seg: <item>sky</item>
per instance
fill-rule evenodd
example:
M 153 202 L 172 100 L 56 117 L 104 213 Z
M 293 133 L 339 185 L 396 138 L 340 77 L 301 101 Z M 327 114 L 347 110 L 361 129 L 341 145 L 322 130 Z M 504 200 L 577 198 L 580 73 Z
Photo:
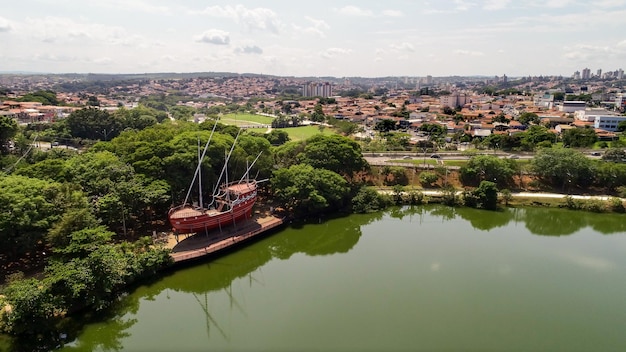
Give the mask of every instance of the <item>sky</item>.
M 570 75 L 587 67 L 593 72 L 626 68 L 626 0 L 355 0 L 349 1 L 243 0 L 239 1 L 213 0 L 21 0 L 2 7 L 0 14 L 0 72 L 87 73 L 218 72 L 253 73 L 286 76 L 321 76 L 348 77 L 485 75 L 489 76 Z

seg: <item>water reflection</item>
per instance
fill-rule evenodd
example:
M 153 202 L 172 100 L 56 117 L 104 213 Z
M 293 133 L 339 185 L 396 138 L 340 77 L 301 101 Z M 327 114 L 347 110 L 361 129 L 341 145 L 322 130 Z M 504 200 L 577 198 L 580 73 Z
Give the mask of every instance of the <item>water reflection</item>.
M 558 236 L 574 234 L 587 226 L 603 234 L 626 232 L 626 223 L 622 214 L 596 214 L 556 209 L 529 208 L 515 209 L 511 208 L 496 212 L 484 211 L 467 208 L 456 208 L 439 205 L 427 206 L 397 207 L 381 213 L 352 215 L 317 223 L 301 223 L 287 228 L 277 234 L 239 250 L 235 253 L 171 273 L 151 284 L 142 287 L 122 300 L 105 323 L 96 323 L 84 331 L 76 342 L 66 347 L 62 351 L 120 351 L 124 349 L 122 341 L 130 336 L 129 330 L 136 324 L 139 307 L 146 301 L 155 300 L 163 301 L 162 296 L 181 294 L 187 297 L 191 294 L 196 311 L 203 312 L 207 338 L 217 337 L 230 342 L 231 334 L 228 322 L 220 321 L 214 309 L 229 310 L 230 314 L 247 317 L 245 297 L 239 297 L 233 291 L 233 282 L 245 282 L 251 286 L 264 286 L 263 267 L 275 259 L 283 261 L 299 254 L 311 257 L 347 253 L 354 249 L 361 238 L 363 226 L 381 221 L 386 217 L 404 222 L 419 223 L 425 218 L 430 224 L 455 220 L 460 230 L 466 225 L 483 232 L 513 224 L 524 225 L 532 234 L 546 236 Z M 597 255 L 564 250 L 556 255 L 563 260 L 587 269 L 606 272 L 616 265 L 612 262 Z M 443 273 L 441 261 L 436 258 L 428 262 L 429 271 Z M 506 263 L 497 269 L 499 274 L 508 275 L 512 270 L 510 264 Z M 227 303 L 217 307 L 209 305 L 213 298 Z

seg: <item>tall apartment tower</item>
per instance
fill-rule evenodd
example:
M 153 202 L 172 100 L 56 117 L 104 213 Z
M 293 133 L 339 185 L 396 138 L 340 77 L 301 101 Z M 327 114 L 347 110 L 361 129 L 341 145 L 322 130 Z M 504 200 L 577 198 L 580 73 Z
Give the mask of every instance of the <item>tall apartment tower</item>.
M 328 82 L 323 83 L 308 83 L 303 85 L 302 90 L 302 95 L 305 97 L 315 97 L 317 96 L 326 98 L 332 96 L 332 85 Z
M 586 80 L 590 79 L 591 75 L 591 70 L 588 68 L 584 68 L 582 71 L 582 79 L 584 80 Z
M 580 73 L 579 71 L 575 71 L 572 77 L 575 80 L 580 80 L 581 76 L 580 77 Z
M 622 80 L 624 77 L 624 70 L 620 68 L 617 72 L 617 76 L 616 77 L 617 79 Z
M 596 78 L 597 77 L 601 78 L 602 76 L 602 69 L 598 69 L 596 74 Z

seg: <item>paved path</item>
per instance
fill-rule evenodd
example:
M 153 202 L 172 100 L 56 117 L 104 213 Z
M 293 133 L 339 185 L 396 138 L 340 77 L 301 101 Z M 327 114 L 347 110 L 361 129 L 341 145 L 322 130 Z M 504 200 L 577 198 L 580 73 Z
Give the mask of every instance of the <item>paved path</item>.
M 564 199 L 568 194 L 551 193 L 541 192 L 511 192 L 512 197 L 529 198 L 535 197 L 536 198 L 545 198 Z M 569 195 L 570 196 L 575 199 L 590 199 L 607 200 L 618 197 L 606 195 Z M 415 191 L 418 191 L 425 195 L 430 196 L 441 196 L 444 192 L 440 190 L 433 190 L 415 189 Z M 391 190 L 379 190 L 379 192 L 388 193 L 386 194 L 391 194 L 394 192 Z M 463 191 L 456 191 L 460 195 Z M 626 198 L 619 198 L 623 200 L 621 201 L 626 201 Z

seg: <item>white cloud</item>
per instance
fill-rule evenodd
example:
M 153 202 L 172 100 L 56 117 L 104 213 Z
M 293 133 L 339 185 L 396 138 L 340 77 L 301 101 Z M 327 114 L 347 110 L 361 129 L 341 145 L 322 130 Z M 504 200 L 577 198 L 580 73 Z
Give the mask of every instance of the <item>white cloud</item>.
M 113 61 L 111 58 L 107 57 L 99 57 L 97 58 L 92 60 L 94 63 L 102 65 L 109 65 L 113 63 Z
M 0 17 L 0 33 L 9 31 L 13 28 L 12 27 L 9 21 L 6 19 L 2 17 Z
M 472 51 L 459 49 L 454 51 L 454 53 L 458 55 L 469 56 L 483 56 L 484 54 L 484 53 L 477 51 Z
M 308 16 L 304 16 L 306 20 L 311 23 L 311 26 L 306 27 L 302 27 L 295 24 L 292 24 L 293 29 L 297 32 L 308 34 L 312 34 L 324 38 L 326 37 L 325 31 L 331 28 L 324 20 L 319 20 Z
M 235 49 L 235 53 L 240 54 L 262 54 L 263 52 L 262 48 L 259 47 L 255 45 L 246 45 L 248 46 L 239 47 Z
M 334 10 L 343 15 L 349 16 L 362 17 L 369 17 L 373 16 L 373 12 L 371 10 L 363 9 L 362 9 L 356 6 L 349 5 L 338 9 Z
M 473 3 L 473 2 L 466 0 L 454 0 L 455 8 L 455 10 L 460 11 L 467 11 L 476 4 Z
M 40 41 L 47 43 L 56 43 L 60 44 L 77 43 L 84 45 L 87 43 L 130 46 L 145 47 L 148 41 L 143 37 L 139 35 L 128 33 L 124 28 L 115 26 L 108 26 L 96 23 L 88 23 L 76 21 L 74 19 L 59 17 L 46 17 L 44 18 L 27 18 L 24 27 L 24 31 L 28 31 L 29 35 Z
M 245 26 L 248 30 L 266 30 L 277 34 L 282 24 L 278 18 L 277 14 L 273 10 L 265 8 L 257 8 L 251 9 L 242 5 L 230 6 L 231 5 L 221 6 L 211 6 L 202 11 L 194 13 L 230 19 Z
M 44 54 L 36 54 L 33 56 L 33 60 L 40 61 L 62 62 L 69 62 L 82 61 L 81 59 L 75 56 L 61 55 L 46 53 Z
M 550 8 L 563 8 L 569 5 L 574 1 L 572 0 L 549 0 L 547 1 L 537 5 L 540 6 L 544 6 Z
M 166 6 L 159 6 L 152 4 L 147 1 L 141 0 L 101 0 L 93 3 L 101 6 L 115 9 L 119 11 L 138 12 L 148 13 L 155 14 L 170 14 L 173 12 Z
M 349 49 L 337 48 L 329 48 L 321 53 L 320 55 L 324 58 L 329 59 L 336 57 L 336 56 L 348 54 L 352 52 L 353 51 Z
M 390 10 L 384 10 L 383 13 L 384 16 L 393 17 L 402 17 L 404 16 L 403 12 L 396 10 L 392 10 L 388 9 Z
M 211 29 L 206 31 L 199 36 L 196 37 L 196 41 L 199 42 L 212 44 L 219 45 L 228 45 L 230 42 L 230 38 L 229 33 L 218 29 Z
M 591 1 L 590 7 L 591 5 L 592 9 L 594 7 L 609 8 L 613 8 L 626 6 L 626 0 L 598 0 L 594 1 Z
M 626 59 L 626 41 L 623 41 L 614 46 L 604 46 L 584 44 L 579 44 L 569 47 L 565 47 L 564 57 L 569 60 L 583 63 L 591 61 L 599 61 L 616 58 L 622 59 Z
M 486 0 L 484 5 L 483 7 L 485 10 L 492 11 L 505 9 L 510 2 L 510 0 Z
M 392 44 L 389 46 L 393 49 L 401 51 L 405 51 L 414 52 L 415 50 L 414 46 L 411 43 L 405 42 L 398 44 Z

